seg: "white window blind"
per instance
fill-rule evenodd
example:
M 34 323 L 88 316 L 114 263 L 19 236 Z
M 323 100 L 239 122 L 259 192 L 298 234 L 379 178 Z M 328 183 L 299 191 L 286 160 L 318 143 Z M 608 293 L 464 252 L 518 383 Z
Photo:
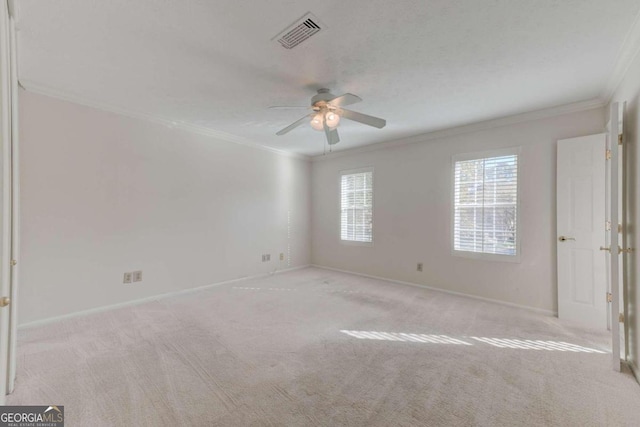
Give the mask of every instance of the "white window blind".
M 505 155 L 503 156 L 456 161 L 454 173 L 454 250 L 461 251 L 512 256 L 518 255 L 517 232 L 518 184 L 518 155 Z
M 373 198 L 373 171 L 369 170 L 356 173 L 346 173 L 341 175 L 341 240 L 345 241 L 362 242 L 372 242 Z

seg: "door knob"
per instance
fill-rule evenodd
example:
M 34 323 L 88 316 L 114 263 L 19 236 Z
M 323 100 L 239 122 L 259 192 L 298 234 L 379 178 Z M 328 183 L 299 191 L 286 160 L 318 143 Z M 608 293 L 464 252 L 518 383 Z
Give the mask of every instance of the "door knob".
M 576 239 L 572 237 L 561 236 L 557 239 L 562 242 L 569 240 L 571 240 L 575 241 Z
M 9 305 L 11 301 L 9 297 L 3 297 L 1 298 L 0 299 L 0 307 L 4 307 Z

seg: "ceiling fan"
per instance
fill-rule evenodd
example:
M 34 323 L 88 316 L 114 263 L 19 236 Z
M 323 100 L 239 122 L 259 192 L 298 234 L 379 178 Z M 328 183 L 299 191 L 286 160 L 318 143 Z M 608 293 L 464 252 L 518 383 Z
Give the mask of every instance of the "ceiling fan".
M 310 107 L 291 106 L 271 106 L 270 109 L 295 109 L 302 108 L 314 110 L 275 134 L 279 136 L 283 135 L 300 126 L 311 118 L 310 123 L 312 128 L 319 131 L 324 131 L 329 145 L 336 145 L 340 140 L 337 129 L 339 122 L 343 118 L 378 128 L 383 128 L 386 124 L 386 120 L 342 108 L 344 106 L 354 104 L 363 100 L 359 97 L 349 93 L 338 96 L 331 94 L 329 89 L 323 88 L 318 90 L 318 93 L 311 98 L 311 103 Z

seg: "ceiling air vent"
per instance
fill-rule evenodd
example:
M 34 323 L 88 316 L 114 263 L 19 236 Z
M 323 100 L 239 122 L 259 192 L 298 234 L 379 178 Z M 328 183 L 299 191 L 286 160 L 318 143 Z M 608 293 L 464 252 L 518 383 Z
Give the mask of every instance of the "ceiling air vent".
M 325 27 L 313 14 L 309 12 L 302 17 L 273 38 L 272 40 L 275 40 L 286 49 L 291 49 L 309 38 L 320 31 Z

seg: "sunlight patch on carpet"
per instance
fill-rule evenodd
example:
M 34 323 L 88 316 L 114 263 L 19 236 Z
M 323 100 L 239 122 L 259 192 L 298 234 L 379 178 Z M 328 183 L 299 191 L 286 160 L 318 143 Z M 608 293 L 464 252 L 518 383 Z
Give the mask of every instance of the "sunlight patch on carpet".
M 465 345 L 470 346 L 475 344 L 466 341 L 471 340 L 476 341 L 476 344 L 487 344 L 499 348 L 572 352 L 595 353 L 605 354 L 605 351 L 599 350 L 565 342 L 553 341 L 498 338 L 476 337 L 475 336 L 469 337 L 455 338 L 445 335 L 423 334 L 369 331 L 340 330 L 340 332 L 359 339 L 425 343 L 438 344 L 444 344 Z
M 370 331 L 359 331 L 341 330 L 342 333 L 361 339 L 385 340 L 392 341 L 415 342 L 439 344 L 471 345 L 473 344 L 461 340 L 449 337 L 445 335 L 411 334 L 409 333 L 394 333 Z
M 605 354 L 606 352 L 569 343 L 553 341 L 533 340 L 504 339 L 477 337 L 470 337 L 473 339 L 496 347 L 505 348 L 535 350 L 560 351 L 595 353 Z

